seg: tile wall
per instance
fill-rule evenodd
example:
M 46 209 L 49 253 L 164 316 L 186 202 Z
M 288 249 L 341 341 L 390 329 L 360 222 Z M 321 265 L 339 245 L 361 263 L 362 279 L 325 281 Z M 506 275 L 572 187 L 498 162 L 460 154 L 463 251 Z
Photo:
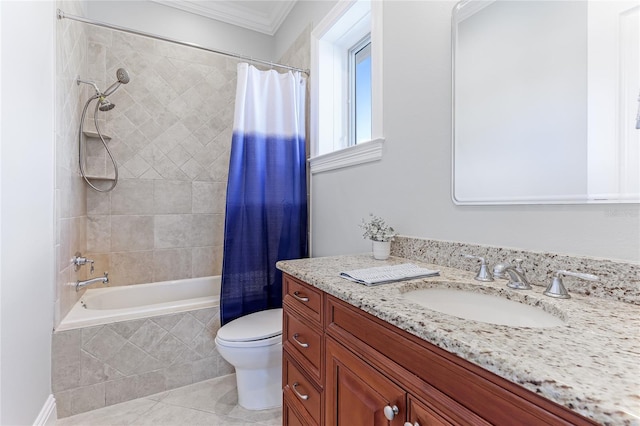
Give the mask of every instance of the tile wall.
M 56 228 L 56 254 L 55 325 L 65 315 L 77 300 L 77 295 L 74 287 L 75 281 L 86 277 L 85 269 L 75 272 L 70 261 L 76 251 L 86 253 L 86 225 L 87 221 L 86 198 L 87 191 L 79 173 L 77 147 L 77 133 L 83 105 L 89 94 L 85 85 L 79 86 L 76 83 L 77 76 L 87 76 L 87 60 L 86 25 L 66 19 L 56 21 L 56 115 L 55 119 L 56 135 L 56 173 L 55 188 L 56 210 L 55 214 Z M 57 1 L 57 7 L 70 14 L 83 15 L 82 3 L 74 1 Z
M 176 388 L 209 379 L 233 373 L 233 367 L 218 354 L 214 339 L 220 325 L 218 307 L 127 321 L 54 333 L 52 351 L 52 387 L 57 405 L 58 417 L 65 417 Z
M 131 81 L 108 98 L 117 106 L 109 112 L 98 112 L 100 126 L 110 138 L 108 144 L 119 166 L 119 181 L 113 192 L 105 193 L 87 190 L 87 252 L 96 262 L 96 273 L 109 272 L 111 285 L 125 285 L 221 274 L 227 172 L 232 131 L 236 80 L 236 60 L 195 49 L 100 28 L 88 29 L 88 73 L 102 89 L 116 81 L 116 70 L 122 66 L 128 71 Z M 88 149 L 87 167 L 92 175 L 109 175 L 113 173 L 111 163 L 98 139 L 90 139 Z
M 310 69 L 310 37 L 312 26 L 310 25 L 306 28 L 305 28 L 294 42 L 278 61 L 279 63 L 284 64 L 302 69 Z

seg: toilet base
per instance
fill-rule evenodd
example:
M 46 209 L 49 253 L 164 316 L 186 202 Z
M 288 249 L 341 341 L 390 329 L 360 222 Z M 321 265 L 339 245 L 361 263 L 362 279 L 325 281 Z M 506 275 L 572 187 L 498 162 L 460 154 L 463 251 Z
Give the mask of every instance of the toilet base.
M 282 406 L 282 389 L 281 385 L 282 377 L 282 370 L 281 365 L 272 368 L 251 370 L 236 368 L 236 377 L 238 393 L 238 401 L 239 405 L 248 410 L 262 410 L 280 407 Z

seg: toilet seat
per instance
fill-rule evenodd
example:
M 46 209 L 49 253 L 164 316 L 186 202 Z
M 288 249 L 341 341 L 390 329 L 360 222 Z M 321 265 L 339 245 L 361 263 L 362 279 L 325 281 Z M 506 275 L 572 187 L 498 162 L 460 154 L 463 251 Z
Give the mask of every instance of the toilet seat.
M 224 346 L 233 347 L 251 347 L 266 346 L 281 343 L 282 339 L 282 308 L 276 308 L 262 311 L 250 314 L 236 319 L 226 324 L 218 330 L 216 338 L 216 343 Z

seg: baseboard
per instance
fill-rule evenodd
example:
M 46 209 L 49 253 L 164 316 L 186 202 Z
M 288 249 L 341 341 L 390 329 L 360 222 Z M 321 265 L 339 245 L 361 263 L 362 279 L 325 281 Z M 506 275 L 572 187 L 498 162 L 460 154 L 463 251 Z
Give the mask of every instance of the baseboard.
M 45 403 L 38 416 L 34 422 L 33 426 L 55 426 L 57 418 L 56 402 L 54 397 L 51 393 L 45 402 Z

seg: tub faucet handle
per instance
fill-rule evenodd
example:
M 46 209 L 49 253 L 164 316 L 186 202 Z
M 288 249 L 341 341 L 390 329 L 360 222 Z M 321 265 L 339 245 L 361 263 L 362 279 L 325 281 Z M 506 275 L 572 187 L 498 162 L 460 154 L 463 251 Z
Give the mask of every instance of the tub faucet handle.
M 94 270 L 94 260 L 83 257 L 81 253 L 80 252 L 76 252 L 74 257 L 72 261 L 74 265 L 74 270 L 77 271 L 81 268 L 80 267 L 86 265 L 84 264 L 90 263 L 90 273 L 93 274 Z
M 480 269 L 474 279 L 480 281 L 485 282 L 489 282 L 494 281 L 493 277 L 486 262 L 485 258 L 478 256 L 468 254 L 464 253 L 461 253 L 461 256 L 471 259 L 477 259 L 481 261 Z

